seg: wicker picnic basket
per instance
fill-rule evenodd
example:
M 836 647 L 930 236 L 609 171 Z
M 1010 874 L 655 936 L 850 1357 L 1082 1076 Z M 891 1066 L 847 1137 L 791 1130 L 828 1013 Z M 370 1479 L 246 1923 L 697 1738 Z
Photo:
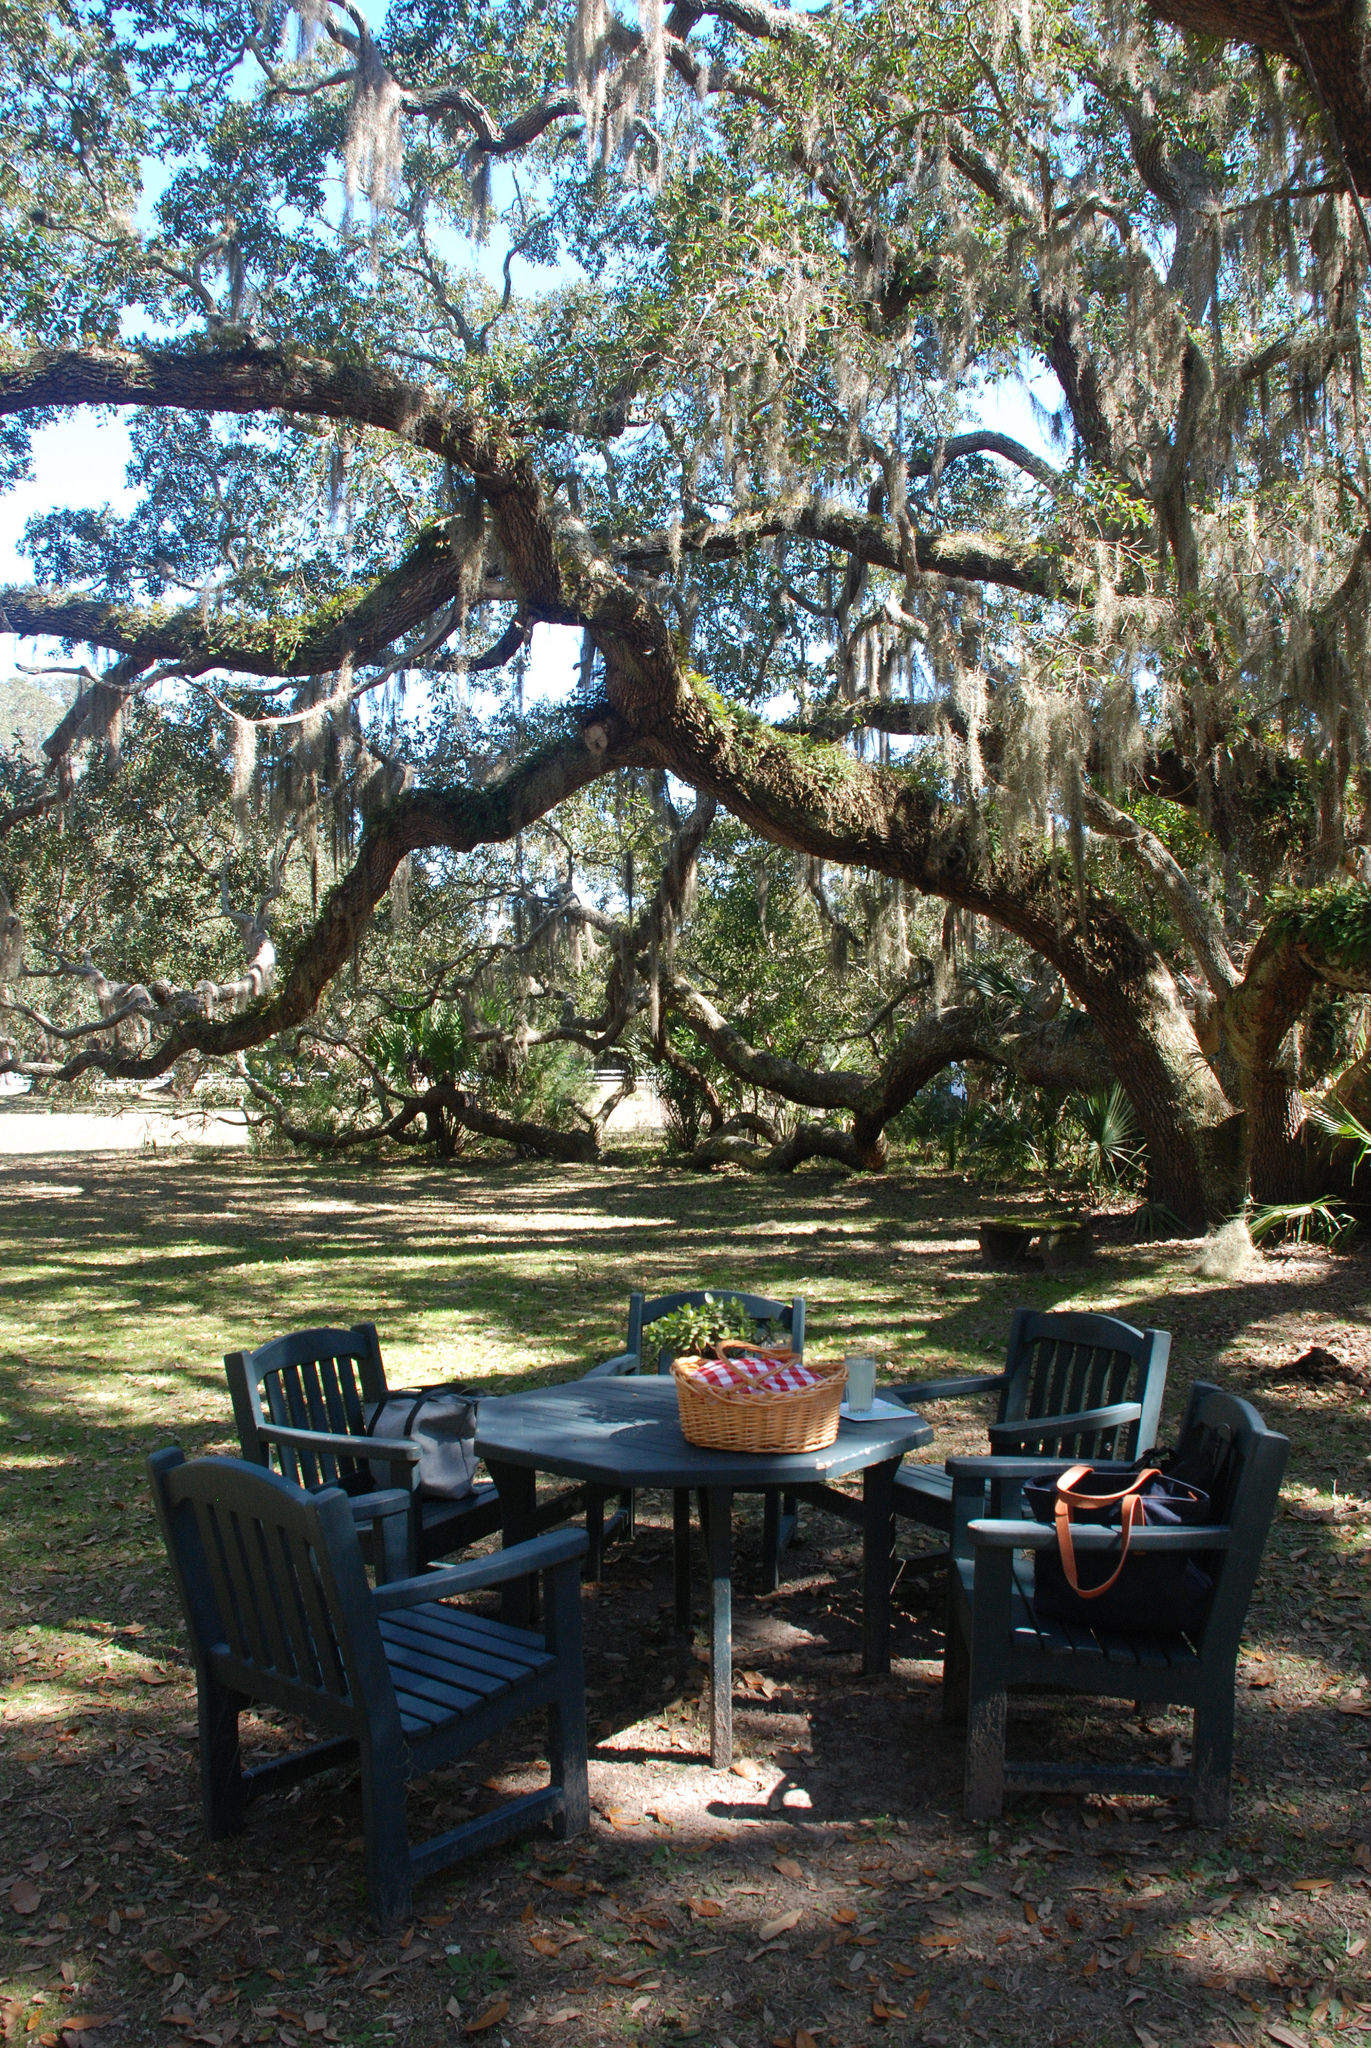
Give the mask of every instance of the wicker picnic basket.
M 799 1362 L 794 1351 L 727 1339 L 716 1346 L 713 1360 L 696 1355 L 677 1358 L 671 1368 L 676 1387 L 682 1432 L 688 1441 L 702 1448 L 763 1453 L 805 1452 L 829 1446 L 837 1436 L 846 1375 L 842 1362 L 821 1364 L 805 1361 L 805 1370 L 818 1376 L 818 1384 L 789 1392 L 769 1386 L 764 1382 L 719 1389 L 700 1378 L 700 1368 L 737 1352 L 773 1361 L 777 1370 Z

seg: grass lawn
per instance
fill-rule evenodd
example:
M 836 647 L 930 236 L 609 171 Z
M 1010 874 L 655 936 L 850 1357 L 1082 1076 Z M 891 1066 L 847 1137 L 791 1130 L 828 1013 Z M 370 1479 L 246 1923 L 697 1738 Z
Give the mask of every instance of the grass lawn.
M 1216 2043 L 1322 2044 L 1371 2037 L 1368 1627 L 1371 1623 L 1371 1255 L 1305 1250 L 1263 1259 L 1237 1284 L 1199 1277 L 1194 1246 L 1106 1242 L 1090 1265 L 1024 1280 L 981 1270 L 972 1223 L 985 1198 L 959 1181 L 903 1173 L 866 1181 L 807 1171 L 784 1183 L 672 1174 L 644 1161 L 590 1170 L 103 1156 L 0 1161 L 0 1419 L 6 1444 L 0 1514 L 0 2017 L 6 2042 L 269 2042 L 702 2042 L 706 2048 L 839 2048 L 876 2039 L 1180 2048 Z M 1103 1308 L 1175 1333 L 1164 1441 L 1198 1375 L 1250 1397 L 1293 1440 L 1292 1464 L 1239 1667 L 1238 1780 L 1230 1829 L 1200 1832 L 1162 1801 L 1017 1800 L 994 1829 L 960 1821 L 960 1741 L 939 1720 L 936 1617 L 902 1609 L 889 1679 L 859 1676 L 856 1558 L 848 1527 L 810 1512 L 778 1596 L 754 1593 L 747 1528 L 737 1542 L 734 1770 L 708 1767 L 698 1646 L 672 1632 L 667 1500 L 648 1499 L 641 1533 L 585 1594 L 595 1827 L 576 1845 L 534 1839 L 420 1886 L 413 1928 L 379 1940 L 362 1911 L 356 1786 L 335 1776 L 254 1808 L 245 1836 L 210 1850 L 199 1827 L 192 1689 L 141 1464 L 154 1444 L 233 1451 L 221 1353 L 309 1323 L 376 1321 L 393 1385 L 455 1378 L 505 1390 L 575 1376 L 622 1344 L 629 1289 L 737 1283 L 774 1295 L 806 1294 L 812 1351 L 874 1348 L 900 1377 L 997 1363 L 1016 1302 Z M 1181 1722 L 1032 1702 L 1015 1715 L 1035 1744 L 1165 1759 Z M 416 1794 L 419 1833 L 533 1778 L 540 1729 L 525 1732 Z M 983 1418 L 973 1404 L 938 1405 L 934 1456 L 975 1445 Z M 1286 1369 L 1314 1344 L 1342 1363 L 1302 1381 Z

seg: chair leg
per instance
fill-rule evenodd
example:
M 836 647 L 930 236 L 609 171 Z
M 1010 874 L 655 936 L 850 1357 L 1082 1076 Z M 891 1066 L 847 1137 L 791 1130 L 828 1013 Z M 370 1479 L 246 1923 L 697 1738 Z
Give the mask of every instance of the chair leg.
M 1194 1712 L 1192 1752 L 1192 1803 L 1194 1820 L 1202 1826 L 1222 1826 L 1229 1820 L 1234 1731 L 1234 1695 L 1232 1675 L 1225 1674 L 1222 1684 Z
M 965 1726 L 969 1705 L 970 1662 L 966 1643 L 954 1619 L 950 1615 L 945 1642 L 942 1689 L 942 1717 L 945 1724 Z
M 246 1803 L 239 1734 L 238 1715 L 246 1702 L 242 1696 L 217 1684 L 208 1674 L 201 1674 L 198 1697 L 201 1787 L 205 1824 L 210 1840 L 218 1840 L 242 1831 Z
M 1004 1760 L 1006 1709 L 1006 1691 L 1002 1685 L 978 1695 L 972 1688 L 968 1702 L 964 1790 L 964 1816 L 971 1821 L 998 1819 L 1002 1815 L 1004 1798 Z
M 969 1617 L 958 1611 L 953 1620 L 959 1634 L 967 1626 L 965 1646 L 969 1668 L 963 1813 L 968 1820 L 988 1820 L 1000 1817 L 1004 1801 L 1008 1663 L 1013 1593 L 1013 1552 L 989 1548 L 977 1551 Z
M 399 1759 L 364 1744 L 361 1755 L 361 1780 L 367 1895 L 372 1918 L 384 1930 L 410 1915 L 413 1877 L 408 1843 L 405 1776 Z
M 573 1564 L 549 1572 L 545 1588 L 546 1622 L 545 1641 L 559 1663 L 559 1696 L 547 1711 L 551 1784 L 562 1788 L 564 1805 L 552 1824 L 557 1839 L 568 1839 L 585 1831 L 589 1825 L 586 1710 L 578 1575 Z
M 597 1583 L 603 1575 L 605 1502 L 606 1496 L 601 1489 L 587 1488 L 586 1503 L 586 1529 L 588 1544 L 584 1568 L 584 1577 L 588 1582 Z
M 691 1625 L 690 1544 L 690 1495 L 687 1489 L 674 1489 L 673 1495 L 673 1572 L 675 1603 L 675 1622 L 678 1632 L 688 1632 Z

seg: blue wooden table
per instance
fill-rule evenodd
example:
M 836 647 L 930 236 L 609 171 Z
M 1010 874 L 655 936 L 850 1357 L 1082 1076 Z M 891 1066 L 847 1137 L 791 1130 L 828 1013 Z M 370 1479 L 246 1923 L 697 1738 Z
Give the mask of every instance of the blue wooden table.
M 890 1592 L 894 1478 L 903 1454 L 931 1442 L 932 1427 L 915 1411 L 869 1423 L 842 1422 L 833 1445 L 807 1453 L 771 1454 L 711 1451 L 688 1444 L 680 1428 L 674 1380 L 656 1375 L 578 1381 L 525 1394 L 481 1399 L 475 1447 L 499 1489 L 504 1544 L 520 1543 L 534 1528 L 536 1474 L 541 1471 L 613 1488 L 697 1489 L 711 1585 L 710 1686 L 711 1761 L 726 1766 L 732 1758 L 731 1701 L 732 1646 L 731 1609 L 732 1502 L 735 1492 L 794 1492 L 820 1505 L 833 1480 L 861 1471 L 863 1478 L 863 1671 L 877 1673 L 889 1670 Z M 518 1622 L 527 1585 L 509 1589 L 506 1617 Z

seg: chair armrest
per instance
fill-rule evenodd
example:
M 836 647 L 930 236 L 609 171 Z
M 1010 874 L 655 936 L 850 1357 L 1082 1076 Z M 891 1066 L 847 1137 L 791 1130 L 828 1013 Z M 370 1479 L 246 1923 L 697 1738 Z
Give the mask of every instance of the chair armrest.
M 1015 1479 L 1021 1480 L 1059 1475 L 1082 1461 L 1076 1458 L 1041 1456 L 1014 1457 L 994 1455 L 952 1456 L 945 1461 L 945 1469 L 955 1479 L 962 1477 L 986 1480 Z M 1100 1473 L 1130 1475 L 1136 1469 L 1131 1461 L 1092 1461 L 1092 1469 Z
M 996 1390 L 1004 1385 L 1006 1375 L 1002 1372 L 988 1375 L 965 1375 L 880 1389 L 883 1395 L 911 1402 L 918 1406 L 920 1402 L 953 1398 L 969 1394 Z
M 988 1433 L 992 1446 L 996 1451 L 1048 1436 L 1057 1437 L 1104 1431 L 1138 1421 L 1142 1407 L 1135 1401 L 1086 1410 L 1018 1422 L 988 1425 Z
M 417 1465 L 421 1457 L 421 1448 L 410 1439 L 394 1439 L 304 1430 L 262 1421 L 257 1427 L 259 1436 L 272 1443 L 364 1462 L 372 1458 L 393 1464 L 400 1463 Z
M 348 1497 L 355 1522 L 368 1522 L 399 1514 L 408 1516 L 412 1496 L 405 1489 L 390 1488 Z
M 454 1566 L 444 1566 L 373 1589 L 372 1600 L 379 1613 L 498 1585 L 578 1560 L 585 1555 L 589 1544 L 584 1530 L 557 1531 Z
M 640 1354 L 632 1352 L 626 1352 L 614 1356 L 592 1368 L 581 1377 L 585 1379 L 604 1377 L 633 1375 L 639 1373 L 641 1365 Z
M 1130 1553 L 1208 1551 L 1229 1548 L 1233 1533 L 1230 1525 L 1200 1525 L 1136 1528 L 1131 1536 Z M 976 1549 L 1047 1549 L 1057 1547 L 1056 1527 L 1035 1521 L 975 1519 L 965 1529 Z M 1094 1524 L 1072 1523 L 1072 1541 L 1077 1551 L 1116 1551 L 1120 1548 L 1121 1530 Z

